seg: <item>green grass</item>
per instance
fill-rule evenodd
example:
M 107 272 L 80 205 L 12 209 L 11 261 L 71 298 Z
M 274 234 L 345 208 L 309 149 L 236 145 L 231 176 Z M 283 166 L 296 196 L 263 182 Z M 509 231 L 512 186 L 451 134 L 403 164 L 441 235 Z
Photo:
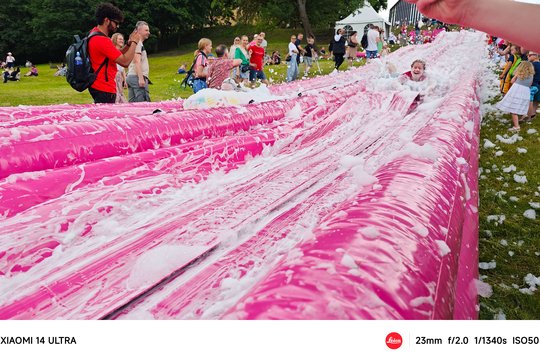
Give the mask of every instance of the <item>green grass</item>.
M 540 128 L 538 119 L 531 123 L 521 125 L 520 135 L 523 139 L 513 144 L 506 144 L 497 140 L 497 135 L 511 135 L 507 130 L 511 125 L 510 115 L 491 112 L 484 116 L 481 134 L 480 166 L 483 170 L 479 180 L 480 190 L 480 205 L 479 209 L 480 223 L 479 245 L 480 262 L 496 261 L 496 269 L 480 270 L 480 274 L 484 281 L 493 287 L 493 295 L 488 298 L 482 298 L 480 315 L 481 319 L 492 319 L 502 312 L 509 319 L 540 319 L 540 289 L 531 295 L 521 293 L 517 288 L 528 288 L 523 278 L 530 273 L 535 276 L 540 276 L 540 221 L 528 219 L 522 215 L 525 211 L 532 208 L 528 202 L 540 202 L 540 168 L 536 165 L 540 154 Z M 502 224 L 487 220 L 488 215 L 505 215 L 506 219 Z M 524 185 L 513 180 L 515 173 L 525 175 L 528 181 Z M 496 148 L 487 148 L 483 146 L 485 138 L 495 144 Z M 502 169 L 514 165 L 518 170 L 505 173 Z M 537 133 L 527 134 L 528 129 L 536 129 Z M 518 148 L 527 149 L 527 153 L 518 153 Z M 536 216 L 540 216 L 539 209 Z

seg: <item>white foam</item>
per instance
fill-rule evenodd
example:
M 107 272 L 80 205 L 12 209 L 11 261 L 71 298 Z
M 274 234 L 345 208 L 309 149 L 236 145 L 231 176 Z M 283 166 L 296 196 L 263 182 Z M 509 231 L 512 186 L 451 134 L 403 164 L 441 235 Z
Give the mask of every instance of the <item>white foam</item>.
M 536 211 L 533 209 L 527 209 L 523 214 L 523 216 L 527 218 L 532 220 L 536 220 Z
M 379 237 L 380 235 L 380 233 L 378 229 L 374 226 L 369 226 L 359 230 L 366 238 L 370 239 L 374 239 Z
M 437 240 L 435 241 L 438 247 L 439 253 L 442 256 L 444 256 L 450 253 L 451 251 L 451 250 L 445 241 L 439 240 Z
M 181 266 L 186 264 L 197 257 L 208 248 L 197 246 L 171 245 L 161 245 L 146 252 L 138 257 L 127 281 L 127 288 L 135 289 L 153 284 L 167 276 Z
M 492 262 L 480 262 L 479 264 L 479 268 L 484 270 L 495 269 L 496 267 L 496 262 L 494 261 L 490 261 Z
M 527 183 L 527 179 L 525 175 L 522 176 L 515 173 L 513 177 L 515 182 L 523 184 Z
M 479 296 L 486 298 L 488 298 L 492 296 L 493 292 L 492 286 L 478 279 L 474 279 L 474 283 Z

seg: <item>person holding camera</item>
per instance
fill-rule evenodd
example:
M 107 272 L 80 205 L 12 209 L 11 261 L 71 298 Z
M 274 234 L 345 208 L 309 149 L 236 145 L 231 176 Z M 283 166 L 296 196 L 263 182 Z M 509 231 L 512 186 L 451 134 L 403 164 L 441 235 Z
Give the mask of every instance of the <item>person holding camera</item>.
M 115 33 L 124 19 L 122 12 L 116 7 L 109 3 L 104 3 L 97 6 L 96 13 L 97 26 L 92 29 L 90 33 L 99 33 L 103 36 L 92 36 L 88 42 L 88 49 L 90 62 L 93 70 L 96 74 L 96 79 L 89 89 L 90 94 L 93 98 L 95 103 L 115 103 L 116 99 L 116 78 L 117 68 L 115 63 L 125 67 L 129 66 L 135 54 L 135 47 L 140 39 L 140 35 L 134 32 L 129 36 L 128 44 L 120 50 L 116 48 L 109 37 L 109 35 Z

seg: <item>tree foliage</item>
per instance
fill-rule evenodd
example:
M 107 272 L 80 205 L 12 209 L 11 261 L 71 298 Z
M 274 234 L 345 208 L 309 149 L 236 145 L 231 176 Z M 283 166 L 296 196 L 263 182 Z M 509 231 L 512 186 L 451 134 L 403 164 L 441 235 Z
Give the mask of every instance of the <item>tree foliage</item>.
M 275 0 L 271 1 L 261 0 L 238 0 L 238 6 L 240 10 L 241 20 L 246 21 L 259 23 L 279 27 L 297 27 L 302 25 L 298 8 L 298 0 Z M 343 18 L 364 5 L 364 1 L 368 1 L 373 6 L 376 11 L 387 8 L 387 0 L 305 0 L 307 15 L 312 26 L 319 27 L 333 26 L 336 21 Z
M 283 27 L 304 25 L 299 12 L 299 2 L 305 4 L 304 22 L 319 27 L 331 26 L 335 21 L 346 16 L 363 4 L 364 0 L 225 0 L 113 0 L 112 2 L 123 11 L 125 19 L 119 30 L 125 35 L 129 35 L 138 19 L 149 23 L 152 35 L 147 44 L 148 49 L 158 50 L 158 41 L 165 39 L 177 39 L 189 31 L 215 25 L 226 25 L 238 20 L 253 23 Z M 33 62 L 62 61 L 67 48 L 73 41 L 73 35 L 85 35 L 95 24 L 94 14 L 96 5 L 104 1 L 94 0 L 2 0 L 0 11 L 0 23 L 2 27 L 0 34 L 0 57 L 5 57 L 8 51 L 12 51 L 19 64 L 28 59 Z M 386 7 L 387 0 L 368 0 L 377 10 L 381 7 Z

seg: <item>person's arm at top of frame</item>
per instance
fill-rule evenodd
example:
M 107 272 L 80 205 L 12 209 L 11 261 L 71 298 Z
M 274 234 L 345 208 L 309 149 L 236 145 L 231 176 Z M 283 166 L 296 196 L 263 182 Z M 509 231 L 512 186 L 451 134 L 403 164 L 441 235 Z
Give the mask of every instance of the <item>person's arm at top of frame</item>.
M 538 40 L 540 36 L 540 5 L 508 0 L 406 0 L 407 2 L 416 4 L 420 12 L 426 16 L 454 24 L 458 24 L 469 27 L 497 36 L 535 51 L 540 51 L 540 44 Z M 508 19 L 520 19 L 515 21 L 508 25 Z

